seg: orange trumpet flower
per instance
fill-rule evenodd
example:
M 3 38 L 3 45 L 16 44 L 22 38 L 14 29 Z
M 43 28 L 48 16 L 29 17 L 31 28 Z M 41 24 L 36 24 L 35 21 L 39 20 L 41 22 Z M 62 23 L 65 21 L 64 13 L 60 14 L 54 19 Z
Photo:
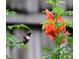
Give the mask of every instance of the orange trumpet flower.
M 51 12 L 47 10 L 49 9 L 46 9 L 45 12 L 46 16 L 48 19 L 49 20 L 53 20 L 54 18 L 54 14 Z
M 58 36 L 60 32 L 63 32 L 64 34 L 68 31 L 66 31 L 66 25 L 62 17 L 60 16 L 58 16 L 55 20 L 54 16 L 56 16 L 51 12 L 47 10 L 49 9 L 46 9 L 45 12 L 46 16 L 49 21 L 55 23 L 53 24 L 49 24 L 51 23 L 45 24 L 43 25 L 45 25 L 44 30 L 45 34 L 46 34 L 51 38 L 49 39 L 53 40 Z M 66 40 L 62 40 L 60 45 L 64 43 L 65 41 Z M 56 26 L 57 22 L 58 24 L 62 24 L 58 26 Z M 65 37 L 64 35 L 64 39 L 67 39 Z M 68 34 L 69 33 L 67 33 L 67 34 Z

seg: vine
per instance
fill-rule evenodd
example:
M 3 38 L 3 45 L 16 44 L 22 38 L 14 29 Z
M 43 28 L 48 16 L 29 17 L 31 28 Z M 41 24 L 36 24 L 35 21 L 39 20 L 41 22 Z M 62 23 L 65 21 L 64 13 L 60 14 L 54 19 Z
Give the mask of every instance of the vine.
M 47 0 L 46 2 L 52 5 L 53 6 L 52 11 L 50 11 L 47 9 L 46 8 L 44 12 L 45 14 L 47 19 L 42 22 L 42 29 L 46 35 L 49 35 L 47 36 L 51 39 L 50 40 L 55 42 L 55 46 L 53 50 L 52 51 L 49 47 L 47 47 L 43 50 L 48 50 L 49 53 L 50 50 L 53 52 L 49 55 L 45 57 L 47 58 L 44 59 L 72 59 L 73 58 L 73 54 L 72 51 L 73 51 L 72 47 L 69 46 L 72 46 L 73 42 L 71 35 L 70 37 L 71 33 L 69 33 L 69 31 L 65 28 L 68 27 L 73 28 L 72 22 L 68 20 L 64 20 L 63 17 L 64 16 L 69 16 L 73 15 L 72 11 L 66 11 L 57 5 L 62 4 L 64 4 L 64 1 L 62 0 Z M 71 55 L 70 53 L 66 53 L 64 52 L 68 52 L 71 51 Z M 72 50 L 67 50 L 70 49 Z M 60 53 L 61 52 L 63 53 Z

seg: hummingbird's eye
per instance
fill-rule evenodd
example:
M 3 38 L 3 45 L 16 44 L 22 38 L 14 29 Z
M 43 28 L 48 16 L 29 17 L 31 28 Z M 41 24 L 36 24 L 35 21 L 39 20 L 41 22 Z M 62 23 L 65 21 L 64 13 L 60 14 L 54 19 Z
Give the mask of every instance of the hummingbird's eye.
M 25 35 L 30 37 L 31 36 L 31 32 L 30 32 Z
M 31 32 L 27 33 L 24 37 L 24 39 L 25 39 L 29 40 L 31 35 Z

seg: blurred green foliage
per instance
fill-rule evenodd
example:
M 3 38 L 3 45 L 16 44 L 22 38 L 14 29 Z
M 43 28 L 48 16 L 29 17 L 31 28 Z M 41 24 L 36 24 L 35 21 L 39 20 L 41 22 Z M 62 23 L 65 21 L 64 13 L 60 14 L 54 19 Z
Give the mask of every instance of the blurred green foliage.
M 27 45 L 23 43 L 19 44 L 17 44 L 17 47 L 22 48 L 27 48 Z
M 50 47 L 44 47 L 43 49 L 44 49 L 43 52 L 47 52 L 48 54 L 43 55 L 44 56 L 44 59 L 73 59 L 73 49 L 67 46 L 63 48 L 58 47 L 58 48 L 51 49 Z M 51 51 L 51 52 L 50 51 Z M 50 52 L 50 53 L 49 52 Z
M 66 11 L 63 9 L 57 6 L 60 4 L 64 4 L 64 0 L 47 0 L 46 3 L 48 3 L 52 5 L 53 6 L 52 13 L 53 11 L 56 15 L 67 16 L 72 16 L 73 14 L 73 12 L 71 11 Z
M 6 40 L 7 38 L 6 42 L 7 40 L 7 46 L 11 47 L 9 48 L 14 48 L 14 47 L 16 44 L 16 37 L 14 35 L 10 34 L 6 34 Z
M 16 59 L 10 56 L 6 55 L 6 59 Z
M 67 27 L 73 28 L 73 22 L 69 20 L 65 20 L 65 23 Z
M 30 30 L 31 30 L 27 25 L 21 24 L 17 24 L 9 26 L 8 27 L 9 30 L 16 29 L 26 29 L 27 31 L 27 29 Z
M 10 11 L 8 8 L 6 11 L 6 16 L 16 17 L 14 16 L 16 16 L 16 12 L 14 11 Z

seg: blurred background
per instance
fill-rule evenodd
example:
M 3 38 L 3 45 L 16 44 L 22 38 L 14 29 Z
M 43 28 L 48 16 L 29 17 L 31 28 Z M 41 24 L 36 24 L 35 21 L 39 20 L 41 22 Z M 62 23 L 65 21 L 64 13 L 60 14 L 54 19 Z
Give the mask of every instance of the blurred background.
M 11 11 L 15 11 L 16 12 L 16 16 L 12 17 L 10 16 L 6 16 L 6 23 L 7 25 L 20 24 L 24 24 L 29 26 L 30 28 L 31 26 L 32 32 L 31 38 L 28 44 L 28 50 L 27 48 L 25 49 L 13 48 L 12 50 L 8 48 L 7 49 L 7 53 L 8 55 L 12 55 L 15 59 L 43 59 L 42 53 L 41 49 L 42 51 L 42 47 L 46 45 L 53 48 L 53 44 L 54 45 L 49 39 L 42 31 L 42 26 L 39 24 L 42 22 L 46 19 L 45 15 L 41 12 L 44 11 L 47 7 L 50 11 L 52 7 L 50 4 L 45 3 L 46 0 L 6 0 L 6 9 L 9 9 Z M 69 10 L 73 11 L 73 0 L 64 0 L 65 4 L 64 5 L 60 4 L 62 5 L 58 5 L 63 8 L 63 9 L 68 11 Z M 67 19 L 73 21 L 73 16 L 66 16 L 62 18 Z M 20 33 L 18 32 L 20 31 L 16 31 L 15 35 L 16 34 L 16 36 L 18 36 L 16 33 Z M 16 37 L 18 38 L 16 39 L 22 39 L 20 38 Z

